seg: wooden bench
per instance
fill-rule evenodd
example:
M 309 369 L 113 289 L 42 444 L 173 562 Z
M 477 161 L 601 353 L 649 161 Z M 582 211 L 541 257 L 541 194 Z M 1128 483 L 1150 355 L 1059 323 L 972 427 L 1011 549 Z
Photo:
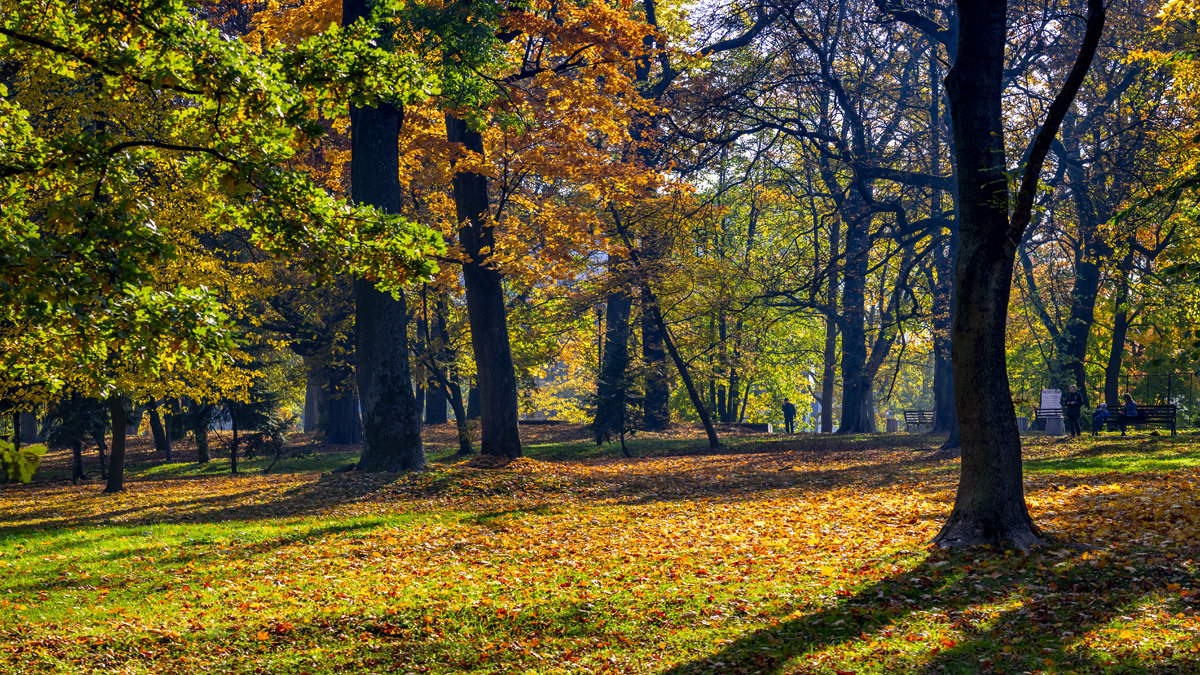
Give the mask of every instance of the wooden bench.
M 934 410 L 904 410 L 903 415 L 906 427 L 906 431 L 913 430 L 913 427 L 928 426 L 931 431 L 934 420 Z
M 1138 416 L 1133 418 L 1124 418 L 1119 411 L 1111 416 L 1107 423 L 1107 430 L 1112 431 L 1121 429 L 1123 420 L 1126 426 L 1144 426 L 1159 425 L 1171 430 L 1172 435 L 1177 435 L 1177 407 L 1174 403 L 1165 405 L 1138 405 Z

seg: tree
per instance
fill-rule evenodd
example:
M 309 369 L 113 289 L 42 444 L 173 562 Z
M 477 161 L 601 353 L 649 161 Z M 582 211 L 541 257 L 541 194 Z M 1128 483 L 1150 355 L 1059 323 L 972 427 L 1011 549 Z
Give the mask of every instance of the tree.
M 1030 220 L 1039 174 L 1047 153 L 1092 62 L 1105 22 L 1104 0 L 1089 0 L 1086 28 L 1078 56 L 1050 106 L 1029 147 L 1021 175 L 1021 183 L 1010 212 L 1001 103 L 1005 57 L 1007 3 L 984 0 L 958 0 L 959 30 L 958 54 L 946 80 L 957 160 L 960 221 L 953 315 L 952 352 L 956 401 L 961 436 L 962 460 L 954 508 L 934 542 L 949 548 L 1001 543 L 1025 550 L 1043 543 L 1043 537 L 1029 515 L 1023 493 L 1020 441 L 1008 381 L 1005 357 L 1006 321 L 1017 246 Z

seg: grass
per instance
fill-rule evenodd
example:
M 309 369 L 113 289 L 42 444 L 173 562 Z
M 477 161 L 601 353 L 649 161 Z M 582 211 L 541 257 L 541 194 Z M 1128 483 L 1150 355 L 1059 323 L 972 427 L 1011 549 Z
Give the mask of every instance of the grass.
M 948 554 L 926 548 L 952 503 L 958 461 L 929 436 L 792 437 L 745 435 L 710 455 L 702 438 L 634 438 L 635 460 L 622 460 L 560 429 L 560 437 L 530 439 L 529 457 L 492 471 L 449 459 L 452 441 L 433 440 L 433 469 L 405 476 L 325 473 L 354 459 L 354 448 L 298 446 L 286 465 L 232 477 L 192 463 L 133 465 L 127 494 L 101 496 L 98 483 L 45 482 L 0 488 L 0 672 L 196 673 L 523 672 L 756 673 L 1192 672 L 1200 670 L 1200 545 L 1193 435 L 1110 437 L 1069 442 L 1030 438 L 1027 447 L 1027 500 L 1037 523 L 1060 540 L 1091 548 L 1059 547 L 1028 553 L 981 552 Z

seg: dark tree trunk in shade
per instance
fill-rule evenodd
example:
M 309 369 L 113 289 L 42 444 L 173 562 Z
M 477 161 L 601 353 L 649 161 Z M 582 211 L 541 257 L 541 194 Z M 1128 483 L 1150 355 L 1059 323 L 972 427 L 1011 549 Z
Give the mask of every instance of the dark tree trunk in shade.
M 467 456 L 473 453 L 472 444 L 467 412 L 464 403 L 457 364 L 457 353 L 451 343 L 447 319 L 449 313 L 445 294 L 441 293 L 436 297 L 433 328 L 433 335 L 437 344 L 434 374 L 444 392 L 443 396 L 449 403 L 454 413 L 459 445 L 458 456 Z
M 1104 374 L 1104 399 L 1111 411 L 1120 410 L 1120 376 L 1129 323 L 1128 303 L 1129 299 L 1129 274 L 1131 270 L 1132 255 L 1127 253 L 1117 265 L 1117 291 L 1114 300 L 1115 311 L 1108 358 L 1106 362 Z
M 608 442 L 623 431 L 628 383 L 630 318 L 632 300 L 625 288 L 619 288 L 607 296 L 605 318 L 604 351 L 597 383 L 597 395 L 596 410 L 593 426 L 593 435 L 597 444 Z M 610 260 L 610 272 L 614 270 L 614 261 Z
M 481 399 L 478 387 L 473 382 L 468 388 L 466 410 L 467 420 L 475 420 L 480 418 L 481 414 Z
M 842 411 L 838 434 L 876 432 L 873 399 L 873 377 L 868 373 L 866 335 L 866 280 L 869 262 L 868 256 L 870 247 L 869 220 L 860 204 L 861 198 L 852 187 L 844 207 L 848 212 L 846 223 L 846 265 L 843 277 L 841 335 L 842 357 Z
M 661 431 L 667 429 L 671 422 L 669 401 L 670 395 L 670 377 L 663 333 L 652 312 L 647 312 L 647 306 L 651 303 L 643 289 L 640 299 L 641 307 L 640 317 L 642 341 L 642 355 L 644 375 L 643 428 L 652 431 Z
M 820 430 L 826 434 L 834 431 L 833 422 L 835 387 L 837 361 L 838 323 L 835 315 L 838 307 L 838 269 L 834 262 L 838 257 L 841 244 L 841 218 L 834 218 L 831 223 L 829 249 L 829 276 L 826 289 L 826 301 L 829 309 L 825 319 L 825 336 L 823 348 L 823 361 L 820 398 L 821 411 L 820 422 Z
M 124 490 L 124 470 L 126 446 L 127 412 L 124 397 L 115 395 L 108 399 L 112 433 L 111 453 L 105 489 L 104 493 L 116 493 Z
M 155 446 L 156 452 L 162 455 L 166 461 L 170 462 L 172 459 L 172 450 L 169 438 L 160 416 L 158 402 L 154 400 L 148 408 L 149 418 L 151 430 Z
M 20 441 L 25 444 L 32 444 L 38 442 L 38 431 L 36 414 L 31 410 L 22 410 L 20 413 Z
M 354 283 L 357 387 L 362 413 L 362 452 L 357 468 L 361 471 L 403 471 L 423 468 L 426 463 L 421 437 L 421 414 L 412 390 L 407 333 L 407 313 L 404 299 L 379 290 L 370 280 L 356 279 Z M 351 197 L 356 204 L 373 206 L 386 213 L 398 213 L 400 209 L 399 139 L 402 113 L 392 104 L 380 103 L 373 107 L 351 107 L 350 114 L 351 155 L 350 169 Z M 367 0 L 347 0 L 343 5 L 343 26 L 370 15 Z
M 83 442 L 81 437 L 77 436 L 71 440 L 73 463 L 72 482 L 77 484 L 83 480 L 85 476 L 83 461 Z
M 328 428 L 329 414 L 329 393 L 327 387 L 329 377 L 321 373 L 310 371 L 307 377 L 303 426 L 303 431 L 306 433 Z
M 193 435 L 197 448 L 197 462 L 201 464 L 208 464 L 211 460 L 208 433 L 211 424 L 212 406 L 204 403 L 193 414 Z
M 448 422 L 447 405 L 447 397 L 444 389 L 431 383 L 426 393 L 425 414 L 425 422 L 428 424 L 444 424 Z
M 453 177 L 453 193 L 459 225 L 459 242 L 465 256 L 462 268 L 469 322 L 477 371 L 476 379 L 480 394 L 481 424 L 481 452 L 486 455 L 520 457 L 522 450 L 518 421 L 519 411 L 516 377 L 507 325 L 507 314 L 502 274 L 488 260 L 488 253 L 496 245 L 490 220 L 487 176 L 469 172 L 458 172 Z M 483 153 L 482 136 L 463 120 L 447 114 L 446 121 L 447 141 L 461 144 L 469 152 Z
M 356 280 L 356 351 L 359 393 L 362 411 L 362 438 L 363 448 L 358 465 L 359 471 L 405 471 L 423 468 L 426 463 L 421 438 L 421 411 L 412 390 L 407 341 L 403 338 L 407 333 L 407 316 L 404 302 L 380 291 L 368 280 Z M 350 397 L 343 397 L 342 406 L 349 405 Z M 337 403 L 331 399 L 331 412 Z
M 650 301 L 643 307 L 643 311 L 648 311 L 657 325 L 663 337 L 665 346 L 669 355 L 674 363 L 691 401 L 705 429 L 710 449 L 720 449 L 720 443 L 711 416 L 693 379 L 685 362 L 678 351 L 669 333 L 658 302 L 656 297 L 648 285 L 643 284 L 643 295 Z
M 1016 248 L 1029 222 L 1037 176 L 1066 109 L 1083 78 L 1100 36 L 1095 24 L 1103 25 L 1103 0 L 1089 0 L 1088 34 L 1079 58 L 1051 107 L 1030 149 L 1022 182 L 1010 216 L 1001 102 L 1006 34 L 1006 2 L 959 0 L 959 52 L 946 81 L 954 132 L 958 184 L 959 234 L 953 314 L 952 355 L 962 454 L 959 483 L 953 510 L 934 541 L 943 546 L 1009 545 L 1025 550 L 1044 543 L 1028 512 L 1023 493 L 1021 447 L 1005 361 L 1005 330 Z
M 360 414 L 360 403 L 349 372 L 342 372 L 331 375 L 326 384 L 325 395 L 321 398 L 324 408 L 322 419 L 325 441 L 332 444 L 353 445 L 363 441 L 363 423 Z

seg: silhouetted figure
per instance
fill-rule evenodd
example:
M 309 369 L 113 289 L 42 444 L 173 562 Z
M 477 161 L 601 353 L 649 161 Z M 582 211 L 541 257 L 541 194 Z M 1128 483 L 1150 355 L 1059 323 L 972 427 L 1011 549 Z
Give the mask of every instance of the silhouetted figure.
M 794 424 L 796 412 L 796 407 L 785 397 L 782 407 L 782 411 L 784 416 L 785 426 L 785 431 L 788 435 L 794 433 Z

